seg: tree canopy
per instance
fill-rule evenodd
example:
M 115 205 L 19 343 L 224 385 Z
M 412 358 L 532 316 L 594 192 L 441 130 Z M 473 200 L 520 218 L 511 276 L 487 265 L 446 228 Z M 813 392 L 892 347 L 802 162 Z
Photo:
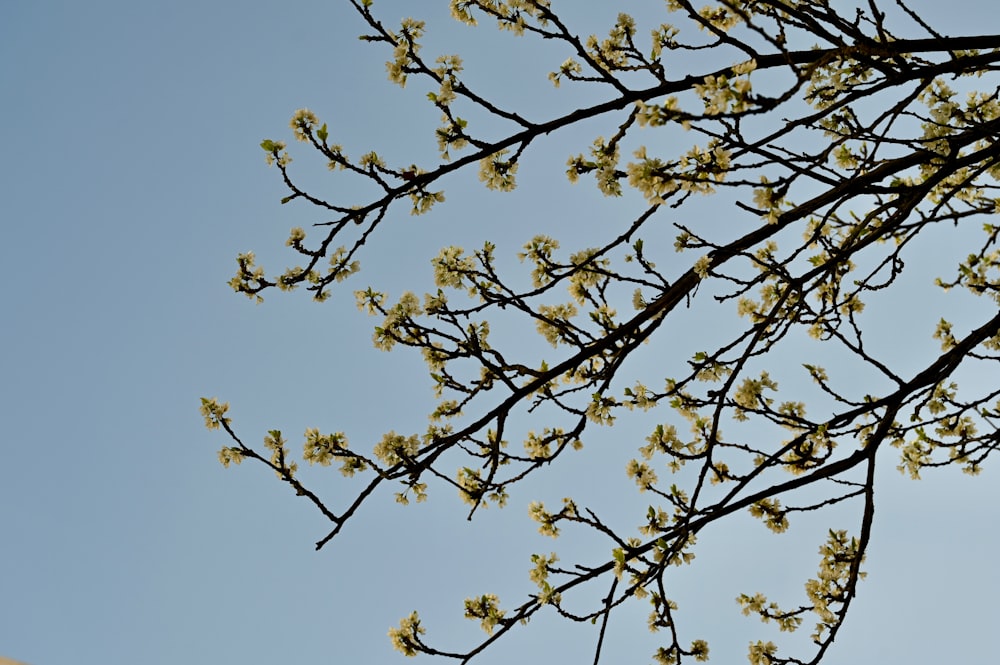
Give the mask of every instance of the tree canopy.
M 493 24 L 510 35 L 509 49 L 533 39 L 564 52 L 560 61 L 538 65 L 561 95 L 582 87 L 591 101 L 542 118 L 489 95 L 456 55 L 425 54 L 425 22 L 410 17 L 390 26 L 372 0 L 347 0 L 367 27 L 362 39 L 386 49 L 388 79 L 422 96 L 441 115 L 438 127 L 428 127 L 440 154 L 430 163 L 388 160 L 381 145 L 353 158 L 335 140 L 349 131 L 302 108 L 291 117 L 291 133 L 364 199 L 349 201 L 301 184 L 285 141 L 266 139 L 260 145 L 290 191 L 282 202 L 316 209 L 315 229 L 292 228 L 286 244 L 299 264 L 271 275 L 250 252 L 239 255 L 232 289 L 258 301 L 268 289 L 308 291 L 317 302 L 342 295 L 342 281 L 356 282 L 365 252 L 377 252 L 386 228 L 413 215 L 442 215 L 449 178 L 473 169 L 486 190 L 515 191 L 520 168 L 561 134 L 601 125 L 607 129 L 569 155 L 561 177 L 621 202 L 622 216 L 603 220 L 603 240 L 580 246 L 571 223 L 536 213 L 538 233 L 522 240 L 520 271 L 497 252 L 498 223 L 484 204 L 481 245 L 469 250 L 440 237 L 441 251 L 430 259 L 429 292 L 390 294 L 373 285 L 351 289 L 360 309 L 380 319 L 372 338 L 377 349 L 420 351 L 437 401 L 425 432 L 401 434 L 389 429 L 375 445 L 349 443 L 348 433 L 306 429 L 301 459 L 311 465 L 338 466 L 354 498 L 334 504 L 303 480 L 283 433 L 270 430 L 259 448 L 244 442 L 219 399 L 202 398 L 205 422 L 230 437 L 218 455 L 223 464 L 259 461 L 314 505 L 331 524 L 318 549 L 346 529 L 362 504 L 387 493 L 401 503 L 434 499 L 436 486 L 456 489 L 472 516 L 490 504 L 505 506 L 520 483 L 606 442 L 627 418 L 653 423 L 640 438 L 614 441 L 631 452 L 623 467 L 644 507 L 627 523 L 612 522 L 570 495 L 557 505 L 531 500 L 528 511 L 543 535 L 589 530 L 607 545 L 601 563 L 575 558 L 573 550 L 532 555 L 528 573 L 536 590 L 520 600 L 489 592 L 465 600 L 464 613 L 486 631 L 479 643 L 459 651 L 428 634 L 415 611 L 389 633 L 397 650 L 468 662 L 543 611 L 594 625 L 597 663 L 612 614 L 642 603 L 661 644 L 649 657 L 662 665 L 709 659 L 709 641 L 683 631 L 671 593 L 671 575 L 694 560 L 697 536 L 710 526 L 747 511 L 779 535 L 796 519 L 822 520 L 833 507 L 855 511 L 855 529 L 829 528 L 802 598 L 780 604 L 761 593 L 733 590 L 742 613 L 811 637 L 789 649 L 768 639 L 750 643 L 747 658 L 754 664 L 819 663 L 833 642 L 857 593 L 875 516 L 876 467 L 889 464 L 917 480 L 926 468 L 954 465 L 974 476 L 1000 443 L 1000 227 L 990 221 L 1000 208 L 999 36 L 944 36 L 903 1 L 851 5 L 820 0 L 715 0 L 701 9 L 684 0 L 661 2 L 659 21 L 621 13 L 603 36 L 574 31 L 574 3 L 545 0 L 449 0 L 453 19 L 481 31 Z M 582 485 L 623 471 L 594 467 Z

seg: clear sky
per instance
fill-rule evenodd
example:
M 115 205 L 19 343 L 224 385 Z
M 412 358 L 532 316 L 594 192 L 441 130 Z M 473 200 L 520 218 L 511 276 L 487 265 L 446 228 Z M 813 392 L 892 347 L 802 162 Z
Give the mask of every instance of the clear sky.
M 418 89 L 400 90 L 385 80 L 385 51 L 354 39 L 364 28 L 341 0 L 166 2 L 9 0 L 0 4 L 0 111 L 5 147 L 0 165 L 0 264 L 7 273 L 0 356 L 0 655 L 37 665 L 165 665 L 169 663 L 312 664 L 405 662 L 390 647 L 385 630 L 416 607 L 425 616 L 431 642 L 449 648 L 479 637 L 479 626 L 460 619 L 463 598 L 492 590 L 512 604 L 527 590 L 528 553 L 569 547 L 540 537 L 526 517 L 525 504 L 549 489 L 536 484 L 469 525 L 454 492 L 441 488 L 425 506 L 397 507 L 388 496 L 371 504 L 330 548 L 312 550 L 328 524 L 263 469 L 250 465 L 224 471 L 215 458 L 224 438 L 203 429 L 198 397 L 213 394 L 231 403 L 234 423 L 246 440 L 257 443 L 268 429 L 282 429 L 295 445 L 305 427 L 346 431 L 360 446 L 387 430 L 420 431 L 432 397 L 421 361 L 404 353 L 380 354 L 368 343 L 374 321 L 359 314 L 348 296 L 317 306 L 298 293 L 253 304 L 227 287 L 237 252 L 254 249 L 270 269 L 281 268 L 288 228 L 320 221 L 311 210 L 277 204 L 284 192 L 277 170 L 265 166 L 260 139 L 290 140 L 288 118 L 300 106 L 315 110 L 351 155 L 375 148 L 400 165 L 431 156 L 437 116 Z M 912 483 L 886 464 L 865 583 L 827 664 L 878 662 L 995 663 L 998 470 L 991 464 L 977 480 L 946 470 Z M 376 280 L 398 289 L 416 279 L 429 288 L 428 261 L 438 246 L 495 240 L 508 256 L 534 232 L 527 210 L 579 220 L 584 234 L 598 228 L 598 213 L 615 208 L 582 184 L 569 204 L 555 197 L 566 155 L 586 149 L 584 142 L 535 152 L 536 172 L 546 175 L 515 198 L 484 191 L 471 177 L 447 183 L 448 205 L 417 221 L 401 210 L 349 290 Z M 737 592 L 784 590 L 795 600 L 817 559 L 815 530 L 775 536 L 748 520 L 702 538 L 698 566 L 679 584 L 711 642 L 715 663 L 743 662 L 747 641 L 771 635 L 753 620 L 736 618 L 732 632 L 712 632 L 738 615 Z M 375 1 L 389 25 L 408 14 L 428 18 L 433 37 L 480 68 L 483 84 L 540 118 L 550 111 L 544 74 L 562 60 L 520 48 L 499 63 L 478 53 L 490 25 L 473 32 L 445 19 L 447 2 Z M 481 662 L 581 662 L 593 645 L 594 633 L 575 629 L 546 632 L 557 623 L 541 619 Z M 956 35 L 996 31 L 995 10 L 986 0 L 913 1 L 942 31 Z M 582 32 L 595 30 L 628 4 L 572 0 Z M 649 662 L 648 643 L 609 642 L 608 662 Z M 333 501 L 347 491 L 338 472 L 309 474 Z M 325 169 L 303 157 L 304 177 L 324 187 Z

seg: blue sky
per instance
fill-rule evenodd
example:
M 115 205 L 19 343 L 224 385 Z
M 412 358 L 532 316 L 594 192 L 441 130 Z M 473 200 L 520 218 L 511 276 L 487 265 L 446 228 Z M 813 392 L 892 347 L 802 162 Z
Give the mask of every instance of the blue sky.
M 389 496 L 372 503 L 333 545 L 316 554 L 311 544 L 327 532 L 323 518 L 254 465 L 225 470 L 215 461 L 222 437 L 205 431 L 198 410 L 198 397 L 213 394 L 231 403 L 234 423 L 246 440 L 257 443 L 268 429 L 282 429 L 293 443 L 306 427 L 347 431 L 354 442 L 373 442 L 384 430 L 421 431 L 432 397 L 421 361 L 404 353 L 380 354 L 368 342 L 374 322 L 357 312 L 347 292 L 375 280 L 396 292 L 417 280 L 429 289 L 428 261 L 439 246 L 495 240 L 508 257 L 534 232 L 536 222 L 524 210 L 573 225 L 566 235 L 600 235 L 602 214 L 619 210 L 585 184 L 560 199 L 564 158 L 590 142 L 546 144 L 521 171 L 522 191 L 509 198 L 483 189 L 471 174 L 446 183 L 449 202 L 428 218 L 413 219 L 401 209 L 344 296 L 319 306 L 298 293 L 253 304 L 227 287 L 238 252 L 254 249 L 270 269 L 282 268 L 288 228 L 318 221 L 312 210 L 277 204 L 285 193 L 277 171 L 264 165 L 261 138 L 289 140 L 288 118 L 300 106 L 316 110 L 350 155 L 376 148 L 396 164 L 431 159 L 437 115 L 417 89 L 400 90 L 385 80 L 383 51 L 354 39 L 363 29 L 345 2 L 12 2 L 0 4 L 0 111 L 6 147 L 0 166 L 0 264 L 7 270 L 5 314 L 0 332 L 0 409 L 6 429 L 0 443 L 0 654 L 36 665 L 211 663 L 404 663 L 390 647 L 385 630 L 416 607 L 426 618 L 430 638 L 449 648 L 478 637 L 478 626 L 461 619 L 462 598 L 491 590 L 512 603 L 526 591 L 530 552 L 567 551 L 572 543 L 543 539 L 526 518 L 526 502 L 556 489 L 530 484 L 504 512 L 492 509 L 470 524 L 452 491 L 441 487 L 424 506 L 397 507 Z M 946 469 L 915 483 L 898 475 L 886 458 L 866 582 L 828 662 L 992 662 L 995 605 L 997 470 L 989 465 L 977 480 Z M 747 642 L 769 634 L 748 618 L 718 636 L 738 615 L 737 592 L 781 589 L 794 597 L 816 563 L 817 531 L 804 527 L 778 538 L 746 519 L 702 538 L 698 563 L 678 588 L 710 639 L 714 662 L 743 662 Z M 387 24 L 409 14 L 428 18 L 432 36 L 479 68 L 482 85 L 541 117 L 582 96 L 548 94 L 544 73 L 563 59 L 520 47 L 501 62 L 483 56 L 495 30 L 471 31 L 446 20 L 446 2 L 383 2 Z M 589 653 L 594 633 L 542 618 L 482 662 L 573 662 Z M 942 31 L 981 33 L 985 2 L 960 1 L 944 6 L 920 0 Z M 651 646 L 622 639 L 609 644 L 609 662 L 648 662 Z M 582 31 L 595 30 L 618 10 L 585 1 L 577 19 Z M 338 473 L 330 469 L 307 476 L 335 502 L 349 491 Z M 301 155 L 303 178 L 345 196 L 321 165 Z M 622 475 L 593 494 L 598 501 L 631 484 Z M 581 457 L 577 471 L 585 474 L 593 458 Z

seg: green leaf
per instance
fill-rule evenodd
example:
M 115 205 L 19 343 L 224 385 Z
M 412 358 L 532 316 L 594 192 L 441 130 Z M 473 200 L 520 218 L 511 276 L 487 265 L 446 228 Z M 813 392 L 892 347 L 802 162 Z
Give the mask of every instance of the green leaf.
M 281 199 L 280 203 L 283 205 L 289 202 L 295 198 L 297 196 L 293 194 L 285 197 Z
M 317 137 L 321 142 L 325 143 L 328 137 L 328 132 L 327 125 L 325 122 L 316 132 Z
M 272 140 L 266 139 L 260 143 L 260 147 L 267 152 L 273 152 L 276 148 L 275 144 Z

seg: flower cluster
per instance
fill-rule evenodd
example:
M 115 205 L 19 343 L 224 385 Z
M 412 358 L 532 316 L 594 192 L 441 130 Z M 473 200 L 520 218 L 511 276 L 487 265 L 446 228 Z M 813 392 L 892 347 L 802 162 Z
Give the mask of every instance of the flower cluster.
M 305 142 L 309 142 L 309 136 L 319 123 L 317 116 L 311 111 L 307 109 L 299 109 L 294 114 L 289 124 L 297 141 Z
M 401 23 L 401 31 L 394 36 L 393 60 L 385 62 L 389 80 L 397 84 L 401 87 L 405 87 L 409 68 L 414 63 L 413 59 L 419 52 L 421 45 L 416 41 L 423 36 L 425 28 L 425 22 L 411 18 L 405 18 Z
M 347 449 L 347 438 L 343 432 L 324 435 L 316 428 L 308 428 L 305 433 L 304 453 L 303 459 L 311 465 L 316 464 L 323 466 L 329 466 L 333 459 Z
M 516 161 L 502 159 L 508 150 L 502 150 L 480 160 L 479 179 L 485 184 L 488 189 L 500 191 L 512 191 L 516 186 L 516 176 L 518 165 Z
M 405 436 L 397 434 L 393 430 L 384 435 L 373 451 L 376 457 L 389 467 L 401 463 L 411 463 L 417 455 L 420 449 L 420 439 L 417 435 Z
M 787 530 L 789 525 L 786 515 L 778 499 L 763 499 L 750 506 L 749 511 L 752 516 L 762 520 L 767 527 L 772 531 L 776 533 L 781 533 Z
M 420 624 L 420 620 L 417 612 L 413 611 L 410 615 L 401 619 L 398 628 L 389 628 L 388 635 L 394 648 L 398 651 L 407 656 L 416 656 L 420 651 L 420 644 L 419 635 L 423 634 L 427 631 Z
M 494 627 L 504 618 L 504 613 L 499 607 L 499 602 L 498 597 L 494 594 L 485 594 L 478 597 L 466 599 L 464 603 L 465 609 L 465 618 L 472 619 L 479 619 L 483 630 L 488 634 L 492 634 Z
M 857 570 L 864 558 L 859 551 L 860 544 L 857 538 L 849 538 L 845 530 L 829 530 L 827 542 L 818 549 L 822 557 L 817 578 L 808 580 L 805 586 L 807 596 L 813 605 L 812 611 L 819 617 L 815 632 L 810 636 L 817 642 L 822 638 L 824 633 L 837 624 L 837 617 L 833 606 L 842 605 L 847 602 L 846 589 L 850 588 L 849 580 L 854 574 L 863 579 L 865 573 Z
M 229 408 L 229 402 L 221 403 L 215 398 L 203 398 L 201 400 L 200 412 L 204 418 L 207 429 L 218 429 L 222 424 L 229 426 L 230 420 L 225 415 Z

